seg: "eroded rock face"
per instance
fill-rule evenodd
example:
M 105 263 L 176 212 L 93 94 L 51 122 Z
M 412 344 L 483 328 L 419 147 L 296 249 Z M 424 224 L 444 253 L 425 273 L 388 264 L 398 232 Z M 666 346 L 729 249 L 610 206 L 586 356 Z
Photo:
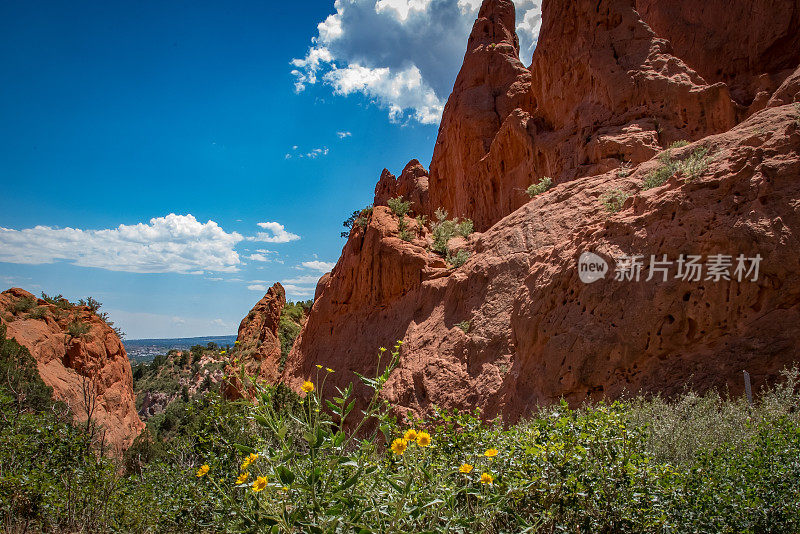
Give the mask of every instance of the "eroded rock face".
M 27 348 L 37 363 L 38 371 L 45 384 L 53 388 L 53 396 L 69 405 L 78 421 L 87 420 L 87 407 L 83 397 L 85 387 L 95 398 L 95 408 L 91 418 L 105 430 L 105 442 L 119 453 L 127 448 L 144 427 L 136 412 L 131 366 L 124 348 L 118 336 L 102 319 L 85 307 L 77 306 L 64 310 L 46 302 L 19 288 L 12 288 L 0 294 L 0 319 L 7 328 L 7 336 Z M 31 299 L 39 310 L 41 318 L 33 318 L 29 312 L 14 312 L 14 304 L 23 299 Z M 67 333 L 70 323 L 78 323 L 87 327 L 87 333 L 74 337 Z
M 354 380 L 352 372 L 374 372 L 378 347 L 404 340 L 401 364 L 392 374 L 383 393 L 390 402 L 421 415 L 433 406 L 485 409 L 486 415 L 503 414 L 512 420 L 562 396 L 573 404 L 629 391 L 678 392 L 688 382 L 699 390 L 728 387 L 734 394 L 742 390 L 741 370 L 748 369 L 757 387 L 777 377 L 782 367 L 798 360 L 800 283 L 796 267 L 800 262 L 800 115 L 795 63 L 786 75 L 784 61 L 757 68 L 777 80 L 760 109 L 743 107 L 725 81 L 751 79 L 754 66 L 749 61 L 737 72 L 734 61 L 723 77 L 707 79 L 691 66 L 705 64 L 694 56 L 683 62 L 676 48 L 645 21 L 634 0 L 552 0 L 544 4 L 542 31 L 530 70 L 520 67 L 516 54 L 511 2 L 486 0 L 473 30 L 463 67 L 446 108 L 431 166 L 426 213 L 441 205 L 453 215 L 473 218 L 479 232 L 458 245 L 471 252 L 465 265 L 451 270 L 428 248 L 424 230 L 409 243 L 398 239 L 396 219 L 387 208 L 377 207 L 366 228 L 353 230 L 336 266 L 319 291 L 307 323 L 292 351 L 282 378 L 296 388 L 318 363 L 337 369 L 328 382 L 341 387 Z M 607 279 L 587 285 L 578 279 L 577 259 L 586 250 L 611 258 L 624 254 L 668 256 L 715 254 L 761 256 L 758 280 L 626 282 Z M 669 153 L 677 161 L 694 154 L 700 165 L 695 177 L 679 173 L 660 186 L 643 191 L 643 180 L 664 162 L 663 151 L 677 139 L 691 143 Z M 557 185 L 530 200 L 523 189 L 546 175 Z M 705 29 L 717 39 L 737 39 L 740 31 L 714 21 Z M 611 191 L 631 195 L 618 212 L 608 212 L 602 198 Z M 398 184 L 385 176 L 376 191 L 376 198 Z M 657 14 L 642 9 L 652 23 Z
M 242 363 L 245 367 L 245 371 L 251 376 L 256 376 L 270 383 L 274 383 L 278 377 L 281 354 L 281 347 L 278 335 L 281 313 L 286 303 L 285 290 L 279 283 L 275 283 L 251 310 L 245 318 L 241 321 L 238 332 L 235 356 L 238 361 L 232 362 L 232 367 L 228 369 L 228 374 L 232 375 L 231 381 L 226 390 L 226 396 L 230 398 L 237 398 L 242 395 L 241 384 L 236 377 Z

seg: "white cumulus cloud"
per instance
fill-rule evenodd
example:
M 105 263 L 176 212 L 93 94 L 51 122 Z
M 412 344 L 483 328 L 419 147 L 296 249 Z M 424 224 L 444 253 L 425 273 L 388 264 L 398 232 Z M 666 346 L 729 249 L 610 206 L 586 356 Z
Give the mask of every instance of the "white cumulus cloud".
M 115 228 L 97 230 L 40 226 L 20 230 L 0 227 L 0 262 L 27 264 L 47 264 L 63 260 L 78 266 L 137 273 L 166 273 L 201 274 L 205 271 L 235 272 L 241 260 L 234 246 L 245 238 L 239 234 L 225 232 L 215 221 L 199 222 L 192 214 L 182 215 L 170 214 L 164 217 L 152 218 L 147 224 L 121 225 Z
M 256 224 L 261 228 L 267 230 L 267 232 L 259 232 L 254 236 L 247 238 L 251 241 L 274 243 L 285 243 L 301 239 L 299 235 L 286 231 L 285 226 L 277 222 L 260 222 Z
M 480 0 L 335 0 L 333 13 L 317 25 L 317 33 L 304 57 L 293 59 L 291 63 L 297 93 L 321 81 L 340 95 L 362 94 L 387 110 L 392 121 L 413 120 L 427 124 L 437 123 L 463 59 L 467 39 L 481 4 Z M 538 35 L 541 18 L 541 0 L 515 0 L 517 11 L 517 25 L 523 62 L 529 63 Z

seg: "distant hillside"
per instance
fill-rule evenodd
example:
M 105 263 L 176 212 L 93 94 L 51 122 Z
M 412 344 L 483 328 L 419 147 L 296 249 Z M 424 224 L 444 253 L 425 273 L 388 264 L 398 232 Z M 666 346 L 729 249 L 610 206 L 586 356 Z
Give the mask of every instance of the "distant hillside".
M 236 335 L 228 336 L 212 336 L 184 338 L 144 339 L 124 340 L 124 345 L 130 360 L 135 362 L 152 361 L 155 356 L 161 354 L 165 354 L 171 350 L 188 350 L 197 345 L 208 345 L 208 343 L 214 343 L 222 347 L 233 345 L 236 339 Z

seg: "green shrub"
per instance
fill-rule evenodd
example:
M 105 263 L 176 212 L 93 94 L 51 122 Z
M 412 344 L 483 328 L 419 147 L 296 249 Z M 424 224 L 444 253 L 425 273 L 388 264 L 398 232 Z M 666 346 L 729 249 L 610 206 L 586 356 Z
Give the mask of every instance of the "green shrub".
M 343 222 L 343 226 L 348 230 L 340 233 L 341 237 L 348 237 L 351 229 L 355 226 L 357 226 L 363 229 L 366 228 L 372 213 L 373 207 L 370 205 L 360 210 L 356 210 Z
M 549 177 L 543 177 L 539 182 L 535 184 L 531 184 L 526 190 L 526 192 L 530 198 L 532 198 L 548 190 L 552 187 L 552 179 Z
M 466 320 L 457 324 L 456 326 L 458 326 L 464 333 L 468 333 L 470 329 L 471 324 L 470 321 Z
M 68 324 L 67 329 L 67 334 L 72 337 L 82 337 L 86 335 L 90 330 L 90 325 L 74 320 Z
M 29 316 L 30 318 L 39 320 L 45 318 L 47 314 L 47 308 L 44 306 L 36 306 L 30 311 Z
M 428 219 L 426 215 L 417 215 L 415 218 L 417 232 L 419 236 L 423 236 L 425 228 Z
M 605 210 L 611 213 L 618 212 L 622 207 L 624 203 L 631 195 L 619 189 L 612 189 L 603 194 L 600 199 Z
M 37 302 L 35 298 L 27 297 L 21 297 L 13 303 L 11 309 L 14 314 L 25 313 L 29 312 L 31 310 L 36 306 Z
M 680 140 L 673 142 L 669 147 L 669 149 L 675 149 L 683 147 L 688 145 L 690 141 L 686 140 Z
M 448 220 L 448 214 L 446 210 L 438 207 L 434 214 L 436 220 L 432 223 L 431 227 L 433 235 L 433 240 L 432 249 L 437 252 L 443 255 L 447 255 L 448 251 L 448 241 L 456 235 L 456 222 L 453 220 Z
M 387 202 L 388 207 L 391 209 L 394 214 L 400 218 L 402 218 L 410 211 L 411 201 L 405 201 L 402 196 L 397 196 L 399 197 L 389 199 Z
M 453 268 L 457 268 L 461 266 L 466 262 L 469 257 L 469 252 L 462 249 L 454 253 L 448 252 L 445 260 L 448 264 L 452 265 Z
M 631 163 L 622 161 L 617 171 L 617 176 L 620 178 L 624 178 L 628 177 L 631 173 Z
M 41 296 L 42 300 L 54 305 L 60 309 L 64 310 L 68 310 L 73 308 L 73 304 L 71 303 L 65 298 L 60 294 L 55 296 L 51 296 L 43 292 L 42 291 Z
M 472 219 L 464 219 L 456 223 L 456 233 L 461 236 L 465 238 L 469 236 L 474 231 L 474 227 Z
M 700 176 L 707 169 L 709 160 L 708 148 L 700 146 L 696 148 L 683 159 L 679 160 L 674 159 L 672 155 L 671 149 L 689 144 L 685 142 L 677 142 L 657 157 L 660 163 L 658 167 L 649 173 L 643 182 L 642 189 L 646 190 L 663 185 L 670 177 L 679 172 L 684 175 L 685 179 L 689 181 L 693 180 Z

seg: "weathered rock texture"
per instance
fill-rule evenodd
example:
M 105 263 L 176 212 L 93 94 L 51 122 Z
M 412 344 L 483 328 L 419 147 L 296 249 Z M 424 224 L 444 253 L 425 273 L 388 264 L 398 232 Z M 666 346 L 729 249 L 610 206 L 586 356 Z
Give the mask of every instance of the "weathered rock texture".
M 741 370 L 749 370 L 757 388 L 800 357 L 800 242 L 800 140 L 798 8 L 797 0 L 722 3 L 681 0 L 668 3 L 639 0 L 545 0 L 542 28 L 530 69 L 518 62 L 512 2 L 505 0 L 485 0 L 470 37 L 464 61 L 443 116 L 429 174 L 414 160 L 396 180 L 387 170 L 376 188 L 376 207 L 367 228 L 354 227 L 335 268 L 319 287 L 309 319 L 291 351 L 282 379 L 296 388 L 320 363 L 337 369 L 328 380 L 339 386 L 375 369 L 377 348 L 404 339 L 401 362 L 388 381 L 383 395 L 398 406 L 422 414 L 432 406 L 484 408 L 486 415 L 522 416 L 535 406 L 565 397 L 571 403 L 640 391 L 674 393 L 688 382 L 699 390 L 728 387 L 734 394 L 742 389 Z M 668 256 L 721 254 L 762 258 L 758 280 L 675 280 L 675 264 L 669 279 L 633 282 L 607 278 L 589 285 L 578 280 L 577 259 L 586 250 L 611 258 L 625 254 Z M 429 215 L 438 207 L 474 220 L 478 232 L 458 245 L 472 253 L 465 265 L 451 270 L 430 248 L 428 231 L 417 232 L 409 243 L 398 238 L 397 218 L 382 204 L 397 193 L 414 199 L 416 213 Z M 696 176 L 678 172 L 661 186 L 642 190 L 644 178 L 662 164 L 663 151 L 678 139 L 691 143 L 669 153 L 680 161 L 707 148 Z M 603 198 L 611 190 L 632 195 L 616 213 L 605 210 Z M 524 188 L 547 175 L 556 186 L 530 200 Z
M 48 303 L 19 288 L 12 288 L 0 294 L 0 319 L 7 328 L 7 335 L 28 349 L 37 363 L 38 371 L 45 384 L 53 388 L 54 397 L 68 404 L 78 421 L 86 421 L 88 412 L 83 391 L 88 391 L 95 400 L 92 419 L 103 428 L 105 442 L 118 452 L 127 448 L 144 427 L 136 412 L 131 365 L 119 337 L 102 319 L 86 307 L 78 305 L 66 310 Z M 41 318 L 33 318 L 30 312 L 14 312 L 14 304 L 23 299 L 33 299 L 42 314 Z M 69 323 L 78 323 L 88 326 L 86 334 L 75 337 L 68 335 Z
M 240 380 L 237 378 L 242 366 L 248 375 L 259 378 L 271 383 L 276 381 L 279 375 L 279 367 L 281 355 L 281 346 L 278 336 L 281 314 L 286 303 L 285 290 L 280 284 L 276 282 L 240 323 L 235 351 L 232 353 L 235 359 L 228 371 L 231 379 L 226 391 L 226 396 L 233 398 L 240 397 L 242 393 Z

